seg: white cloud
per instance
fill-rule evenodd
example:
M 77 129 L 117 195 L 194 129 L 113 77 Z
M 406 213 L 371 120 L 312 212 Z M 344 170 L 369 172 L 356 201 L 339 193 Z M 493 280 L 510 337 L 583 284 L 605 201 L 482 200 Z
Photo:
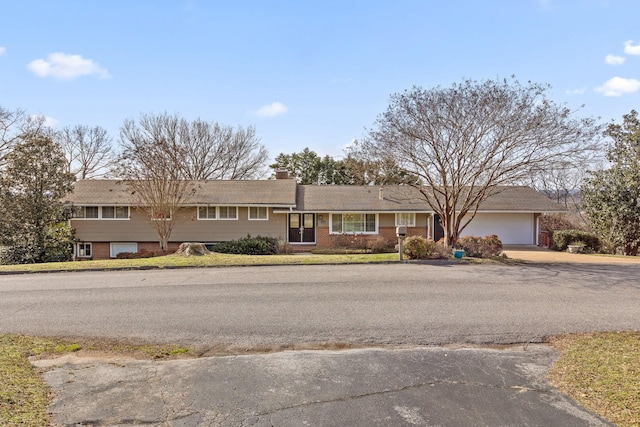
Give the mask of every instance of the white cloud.
M 39 77 L 51 77 L 62 80 L 72 80 L 81 76 L 96 74 L 101 78 L 109 78 L 110 76 L 107 69 L 102 68 L 99 64 L 90 59 L 85 59 L 80 55 L 73 55 L 60 52 L 49 54 L 46 60 L 42 59 L 35 60 L 28 64 L 27 68 L 32 72 Z
M 257 116 L 262 118 L 273 117 L 283 114 L 287 112 L 287 107 L 283 104 L 279 102 L 274 102 L 270 104 L 260 107 L 255 113 Z
M 56 126 L 59 122 L 59 121 L 51 117 L 44 115 L 32 115 L 31 118 L 33 121 L 38 122 L 42 121 L 42 125 L 46 127 L 52 128 Z
M 624 57 L 608 54 L 605 58 L 605 63 L 611 65 L 620 65 L 625 63 L 626 58 Z
M 6 47 L 2 46 L 0 46 L 0 56 L 4 55 L 6 52 Z
M 624 42 L 624 52 L 629 55 L 640 55 L 640 44 L 634 45 L 633 44 L 633 40 L 629 40 Z
M 637 92 L 640 88 L 640 80 L 635 79 L 631 78 L 624 78 L 616 76 L 606 81 L 602 86 L 595 89 L 597 93 L 598 92 L 602 93 L 606 96 L 621 96 L 626 93 L 632 93 Z
M 566 90 L 565 93 L 571 95 L 578 95 L 583 94 L 585 93 L 587 89 L 583 87 L 583 88 L 574 89 Z

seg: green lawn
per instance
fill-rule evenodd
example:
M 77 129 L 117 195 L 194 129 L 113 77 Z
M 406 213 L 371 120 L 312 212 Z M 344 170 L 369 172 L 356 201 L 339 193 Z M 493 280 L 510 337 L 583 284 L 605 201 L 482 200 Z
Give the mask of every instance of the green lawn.
M 371 263 L 390 262 L 399 262 L 399 257 L 397 253 L 370 254 L 343 254 L 327 255 L 299 254 L 265 255 L 260 256 L 252 255 L 237 255 L 213 253 L 209 255 L 185 257 L 177 255 L 169 255 L 151 258 L 135 259 L 119 259 L 63 262 L 32 264 L 10 265 L 0 265 L 0 272 L 30 272 L 53 271 L 126 269 L 149 268 L 213 267 L 253 265 L 300 265 L 323 264 Z

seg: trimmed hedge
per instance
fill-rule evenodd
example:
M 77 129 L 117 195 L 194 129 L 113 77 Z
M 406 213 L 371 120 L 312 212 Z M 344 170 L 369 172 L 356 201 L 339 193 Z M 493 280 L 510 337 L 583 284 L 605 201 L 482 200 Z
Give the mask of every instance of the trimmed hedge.
M 232 254 L 261 255 L 269 255 L 278 254 L 280 246 L 278 239 L 270 237 L 264 237 L 260 236 L 252 237 L 249 234 L 246 238 L 230 241 L 218 243 L 212 246 L 211 250 L 214 252 Z
M 558 230 L 551 232 L 551 249 L 559 251 L 565 251 L 570 244 L 582 242 L 586 248 L 593 252 L 599 252 L 601 247 L 601 242 L 597 236 L 588 232 L 572 229 L 574 230 Z

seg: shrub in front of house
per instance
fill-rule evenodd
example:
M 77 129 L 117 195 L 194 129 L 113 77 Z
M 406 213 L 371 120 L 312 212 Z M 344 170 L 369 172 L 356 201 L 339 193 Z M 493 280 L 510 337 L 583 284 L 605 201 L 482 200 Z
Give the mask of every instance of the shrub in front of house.
M 540 229 L 546 231 L 551 232 L 559 230 L 579 230 L 586 231 L 586 225 L 584 222 L 578 215 L 574 214 L 557 213 L 555 214 L 545 214 L 540 217 Z
M 428 239 L 418 235 L 405 238 L 403 242 L 403 255 L 409 259 L 436 259 L 448 257 L 449 255 L 444 249 L 442 242 L 436 242 L 431 239 Z
M 395 243 L 382 236 L 378 235 L 369 238 L 366 243 L 366 247 L 370 252 L 375 254 L 378 253 L 388 253 L 395 252 Z
M 141 250 L 137 252 L 121 252 L 116 255 L 116 259 L 137 259 L 157 257 L 166 255 L 166 253 L 161 251 L 153 251 Z
M 456 247 L 465 251 L 465 256 L 479 258 L 490 258 L 498 256 L 502 252 L 503 246 L 501 240 L 495 235 L 489 235 L 484 237 L 470 236 L 466 236 L 459 239 L 456 244 Z
M 331 244 L 332 248 L 336 249 L 340 249 L 359 250 L 363 251 L 367 249 L 367 236 L 360 234 L 336 234 L 331 236 Z
M 221 242 L 213 245 L 212 250 L 214 252 L 232 254 L 259 255 L 271 255 L 279 253 L 280 243 L 277 238 L 259 236 L 253 237 L 249 235 L 245 238 L 225 242 Z
M 594 252 L 599 252 L 601 248 L 601 243 L 598 237 L 591 233 L 580 230 L 557 230 L 552 232 L 551 237 L 551 249 L 559 251 L 565 251 L 569 245 L 579 242 L 583 243 L 585 248 L 589 251 Z
M 388 253 L 397 251 L 394 247 L 395 242 L 391 241 L 383 236 L 379 235 L 372 236 L 361 234 L 337 234 L 331 236 L 331 248 L 315 248 L 311 253 L 318 254 L 328 254 L 379 253 Z

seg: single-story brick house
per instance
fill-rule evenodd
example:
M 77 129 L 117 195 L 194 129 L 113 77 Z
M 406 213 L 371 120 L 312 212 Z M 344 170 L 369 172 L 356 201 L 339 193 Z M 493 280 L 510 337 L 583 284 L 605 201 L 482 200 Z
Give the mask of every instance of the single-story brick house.
M 385 237 L 394 240 L 396 225 L 407 225 L 408 235 L 422 235 L 437 240 L 443 236 L 438 217 L 426 202 L 417 197 L 417 190 L 404 186 L 329 186 L 299 185 L 292 179 L 229 181 L 200 181 L 193 183 L 195 190 L 183 208 L 172 218 L 166 220 L 176 221 L 170 240 L 170 249 L 175 250 L 180 243 L 190 241 L 212 243 L 259 235 L 278 238 L 301 250 L 332 246 L 335 238 L 348 234 Z M 103 259 L 114 257 L 120 252 L 155 251 L 159 249 L 158 237 L 145 210 L 136 208 L 133 195 L 124 182 L 113 180 L 82 180 L 74 183 L 74 191 L 64 200 L 72 209 L 70 224 L 75 230 L 77 242 L 74 249 L 74 256 L 79 259 L 86 258 Z M 539 216 L 544 213 L 565 211 L 561 206 L 529 187 L 506 187 L 502 192 L 486 200 L 463 234 L 481 236 L 496 234 L 506 244 L 536 244 L 539 232 Z

